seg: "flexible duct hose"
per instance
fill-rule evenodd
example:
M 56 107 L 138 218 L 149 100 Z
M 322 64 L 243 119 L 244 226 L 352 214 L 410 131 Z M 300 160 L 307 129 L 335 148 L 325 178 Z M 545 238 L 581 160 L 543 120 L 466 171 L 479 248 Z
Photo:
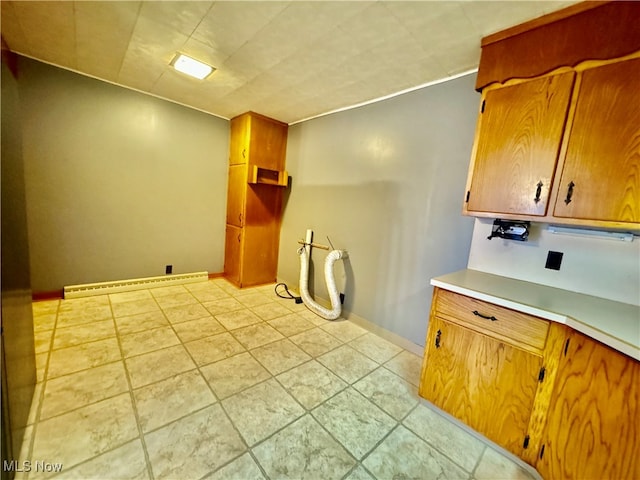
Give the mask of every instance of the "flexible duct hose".
M 341 259 L 348 258 L 348 253 L 343 250 L 333 250 L 327 256 L 325 262 L 325 282 L 330 298 L 332 309 L 330 310 L 320 305 L 313 300 L 309 294 L 308 287 L 310 245 L 303 245 L 298 251 L 300 258 L 300 292 L 303 302 L 310 310 L 324 318 L 330 320 L 335 320 L 340 316 L 342 307 L 334 276 L 334 265 L 337 260 Z

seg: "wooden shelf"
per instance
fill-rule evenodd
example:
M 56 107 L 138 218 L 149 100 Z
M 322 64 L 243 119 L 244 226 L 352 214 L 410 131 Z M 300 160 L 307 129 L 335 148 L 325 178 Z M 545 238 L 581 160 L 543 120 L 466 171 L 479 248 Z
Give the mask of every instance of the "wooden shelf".
M 260 184 L 284 187 L 288 186 L 288 174 L 286 170 L 275 170 L 259 167 L 255 165 L 251 165 L 249 168 L 248 183 L 253 184 Z

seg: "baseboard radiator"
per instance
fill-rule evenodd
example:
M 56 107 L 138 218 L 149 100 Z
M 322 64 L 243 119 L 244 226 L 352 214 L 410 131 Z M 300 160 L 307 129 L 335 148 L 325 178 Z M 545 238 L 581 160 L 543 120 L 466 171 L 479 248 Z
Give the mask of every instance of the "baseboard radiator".
M 77 285 L 65 286 L 63 291 L 65 299 L 69 299 L 137 290 L 176 285 L 195 283 L 208 281 L 208 272 L 197 272 L 193 273 L 165 275 L 161 276 L 115 281 Z

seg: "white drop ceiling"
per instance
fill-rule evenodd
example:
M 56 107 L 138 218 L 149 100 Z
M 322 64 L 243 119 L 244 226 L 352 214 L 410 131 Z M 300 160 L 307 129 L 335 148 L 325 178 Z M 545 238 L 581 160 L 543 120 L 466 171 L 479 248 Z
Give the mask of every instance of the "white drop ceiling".
M 296 122 L 405 91 L 477 68 L 480 52 L 480 40 L 484 36 L 575 3 L 571 1 L 192 1 L 3 1 L 1 5 L 1 33 L 9 48 L 14 52 L 93 77 L 160 97 L 228 119 L 250 110 L 290 123 Z M 217 69 L 209 78 L 199 81 L 174 71 L 169 64 L 177 52 L 182 52 L 208 63 Z

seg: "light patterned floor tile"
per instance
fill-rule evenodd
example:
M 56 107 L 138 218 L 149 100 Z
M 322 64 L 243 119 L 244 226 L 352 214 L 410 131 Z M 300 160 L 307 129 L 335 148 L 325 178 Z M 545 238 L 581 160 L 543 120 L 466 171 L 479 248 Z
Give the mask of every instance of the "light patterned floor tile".
M 212 316 L 208 315 L 206 317 L 194 320 L 173 324 L 173 328 L 176 332 L 178 336 L 183 343 L 199 339 L 216 334 L 225 332 L 224 327 L 216 320 Z
M 112 303 L 113 315 L 116 317 L 128 316 L 133 315 L 150 312 L 156 312 L 161 309 L 153 298 L 145 298 L 141 299 L 119 303 Z
M 260 318 L 248 309 L 239 310 L 215 315 L 215 317 L 226 329 L 231 330 L 240 328 L 262 322 Z
M 354 383 L 378 367 L 378 364 L 347 345 L 344 345 L 316 358 L 316 359 L 348 383 Z
M 40 419 L 46 419 L 128 391 L 129 387 L 123 361 L 115 362 L 52 379 L 46 382 L 43 402 L 40 415 Z
M 249 453 L 245 453 L 240 457 L 217 471 L 211 475 L 206 477 L 206 480 L 265 480 L 266 478 L 258 466 Z
M 196 366 L 190 356 L 182 345 L 178 345 L 173 347 L 168 348 L 137 356 L 126 359 L 125 362 L 133 388 L 141 387 L 172 376 L 192 369 Z
M 269 321 L 267 322 L 287 337 L 295 335 L 310 329 L 314 328 L 314 324 L 294 313 L 289 314 Z
M 540 477 L 531 473 L 504 456 L 500 454 L 488 446 L 484 452 L 479 463 L 474 472 L 474 478 L 478 480 L 532 480 Z
M 232 334 L 245 348 L 250 349 L 256 348 L 284 338 L 283 335 L 266 323 L 260 323 L 239 329 L 233 330 Z
M 209 312 L 201 305 L 197 303 L 190 304 L 168 307 L 163 309 L 164 313 L 169 321 L 173 324 L 195 320 L 211 316 Z
M 135 390 L 133 392 L 139 417 L 140 426 L 144 432 L 148 432 L 171 422 L 216 402 L 215 398 L 204 379 L 197 370 L 192 370 Z
M 63 464 L 65 469 L 69 468 L 135 438 L 139 435 L 130 396 L 128 392 L 38 423 L 35 435 L 32 458 L 45 460 Z M 38 478 L 31 472 L 29 478 Z
M 251 446 L 266 438 L 304 414 L 304 409 L 279 385 L 275 379 L 271 379 L 254 386 L 222 401 L 225 410 L 247 443 Z
M 208 302 L 230 298 L 230 295 L 219 288 L 214 286 L 207 285 L 205 288 L 200 289 L 196 289 L 190 290 L 191 294 L 201 303 Z
M 34 328 L 34 332 L 39 332 L 46 331 L 54 329 L 57 317 L 57 313 L 55 311 L 54 313 L 42 314 L 34 314 L 33 317 Z
M 348 342 L 353 340 L 367 333 L 368 332 L 364 329 L 347 320 L 341 319 L 333 321 L 327 321 L 319 326 L 327 332 L 343 341 Z
M 342 345 L 341 341 L 319 328 L 314 328 L 290 337 L 290 340 L 311 356 L 316 357 L 324 354 Z
M 233 297 L 226 298 L 217 300 L 204 302 L 202 305 L 206 308 L 209 313 L 215 316 L 221 314 L 244 309 L 247 308 L 239 302 Z
M 366 470 L 363 466 L 359 464 L 344 480 L 375 480 Z
M 106 320 L 101 320 L 97 322 L 85 323 L 81 325 L 76 325 L 72 327 L 57 328 L 53 340 L 53 349 L 63 348 L 103 339 L 116 336 L 116 331 L 112 318 Z
M 120 337 L 120 342 L 124 357 L 129 357 L 146 353 L 179 344 L 181 342 L 171 327 L 167 326 L 153 329 L 142 332 L 126 335 Z
M 124 445 L 81 464 L 69 470 L 63 468 L 63 473 L 55 478 L 70 480 L 105 479 L 132 480 L 146 480 L 150 478 L 148 473 L 146 461 L 141 441 L 138 438 Z
M 197 364 L 200 366 L 218 361 L 245 351 L 245 349 L 229 332 L 223 333 L 186 343 L 185 346 Z
M 149 293 L 155 298 L 169 296 L 180 295 L 188 292 L 184 285 L 169 285 L 171 286 L 160 287 L 149 289 Z
M 55 350 L 50 353 L 49 365 L 47 374 L 48 378 L 52 378 L 94 367 L 119 360 L 121 355 L 117 340 L 114 337 L 103 340 L 83 344 L 76 346 Z
M 295 480 L 300 479 L 340 479 L 355 466 L 356 460 L 337 442 L 309 415 L 305 415 L 252 450 L 270 478 L 287 479 Z
M 200 368 L 200 370 L 218 398 L 223 399 L 228 397 L 256 384 L 270 378 L 271 376 L 260 363 L 255 360 L 247 351 L 218 362 Z
M 418 404 L 419 398 L 417 388 L 383 367 L 377 369 L 353 385 L 358 391 L 378 406 L 397 420 L 401 420 L 413 408 Z
M 287 339 L 283 339 L 252 350 L 252 354 L 271 374 L 276 375 L 303 363 L 311 359 L 311 357 L 305 353 L 294 344 Z
M 267 304 L 275 300 L 261 293 L 248 293 L 248 292 L 241 295 L 236 295 L 235 297 L 239 302 L 247 307 L 256 307 L 262 305 Z
M 107 295 L 107 296 L 112 304 L 118 303 L 122 303 L 140 300 L 151 299 L 152 295 L 148 289 L 141 289 L 125 292 L 115 293 Z
M 372 333 L 368 333 L 349 342 L 350 346 L 378 363 L 383 363 L 389 360 L 402 351 L 403 349 Z
M 63 303 L 60 308 L 58 314 L 56 326 L 57 328 L 61 328 L 88 323 L 101 320 L 112 318 L 112 312 L 110 304 L 100 304 L 94 305 L 84 308 L 71 308 L 64 310 L 65 303 Z
M 246 451 L 246 446 L 227 418 L 219 404 L 215 404 L 152 432 L 145 435 L 145 441 L 155 479 L 179 479 L 184 480 L 201 478 L 205 475 L 216 470 Z
M 316 361 L 312 360 L 277 376 L 277 379 L 294 398 L 307 409 L 312 409 L 321 403 L 348 386 L 345 382 L 332 373 L 322 365 Z
M 157 311 L 143 313 L 134 315 L 115 318 L 116 327 L 119 334 L 124 335 L 141 332 L 155 328 L 169 326 L 169 323 L 164 315 L 160 310 L 155 310 Z
M 314 418 L 330 432 L 351 454 L 360 459 L 371 450 L 396 426 L 396 421 L 353 389 L 348 388 L 330 399 L 312 411 Z
M 198 303 L 197 299 L 189 292 L 185 291 L 184 293 L 156 297 L 157 302 L 163 310 L 179 306 L 183 306 Z
M 43 301 L 36 301 L 32 303 L 32 310 L 34 317 L 45 315 L 57 314 L 58 309 L 60 304 L 60 300 L 47 300 Z
M 291 314 L 291 310 L 277 302 L 274 301 L 266 304 L 255 306 L 250 309 L 263 320 L 272 320 L 276 318 Z
M 418 405 L 407 417 L 403 422 L 404 425 L 470 473 L 474 467 L 485 449 L 485 444 L 473 436 L 424 405 Z
M 415 386 L 419 385 L 422 362 L 422 358 L 405 350 L 384 364 L 385 368 L 389 369 Z
M 35 353 L 41 353 L 50 351 L 54 334 L 53 330 L 34 332 L 34 341 Z
M 417 436 L 402 426 L 398 426 L 363 462 L 364 466 L 379 479 L 406 478 L 436 478 L 444 480 L 448 479 L 457 480 L 469 478 L 469 473 L 464 471 Z M 403 452 L 399 456 L 398 452 Z

